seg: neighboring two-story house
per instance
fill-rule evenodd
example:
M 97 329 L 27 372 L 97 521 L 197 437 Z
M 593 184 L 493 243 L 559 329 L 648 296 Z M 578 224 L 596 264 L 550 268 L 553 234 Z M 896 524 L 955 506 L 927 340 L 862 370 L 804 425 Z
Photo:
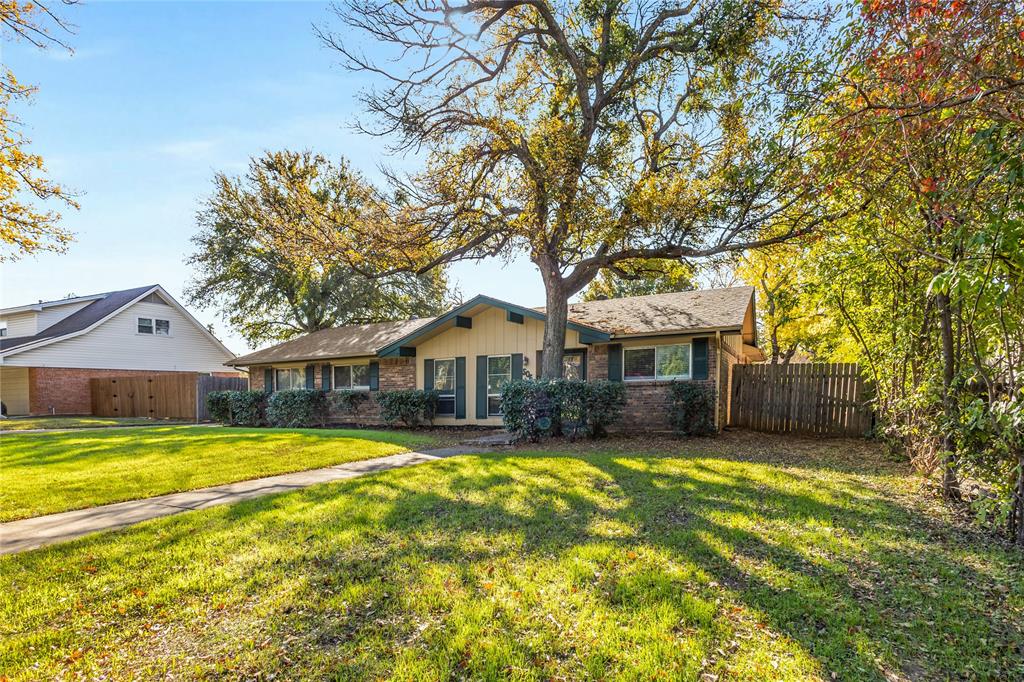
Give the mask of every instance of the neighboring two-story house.
M 501 426 L 501 387 L 505 382 L 539 374 L 545 315 L 543 309 L 529 308 L 479 295 L 437 318 L 341 327 L 312 333 L 229 361 L 230 365 L 249 368 L 251 387 L 268 391 L 299 388 L 366 391 L 370 397 L 377 391 L 429 387 L 440 392 L 439 412 L 435 424 Z M 764 360 L 756 339 L 754 288 L 738 287 L 586 302 L 570 305 L 564 364 L 564 376 L 588 380 L 607 379 L 626 382 L 628 402 L 623 426 L 630 428 L 669 428 L 665 405 L 671 381 L 702 381 L 717 388 L 717 424 L 727 423 L 730 368 L 735 364 Z M 367 400 L 356 415 L 336 415 L 337 420 L 371 423 L 380 421 L 374 400 Z
M 9 415 L 42 414 L 88 414 L 91 408 L 89 379 L 97 377 L 143 375 L 171 372 L 189 372 L 236 375 L 225 363 L 234 359 L 234 355 L 158 284 L 137 288 L 0 309 L 0 398 Z

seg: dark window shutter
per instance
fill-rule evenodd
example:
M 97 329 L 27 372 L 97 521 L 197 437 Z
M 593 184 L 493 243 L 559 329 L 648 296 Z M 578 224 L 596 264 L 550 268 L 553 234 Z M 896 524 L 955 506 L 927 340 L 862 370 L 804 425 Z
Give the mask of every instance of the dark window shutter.
M 379 391 L 379 362 L 369 362 L 369 390 L 374 391 Z
M 584 349 L 581 354 L 581 378 L 583 381 L 587 381 L 587 351 Z
M 433 384 L 434 376 L 434 360 L 430 359 L 424 360 L 424 382 L 423 386 L 425 390 L 430 390 L 434 388 Z
M 310 364 L 305 367 L 305 388 L 308 390 L 313 390 L 315 387 L 315 365 Z
M 269 393 L 273 392 L 273 368 L 266 368 L 264 371 L 264 392 Z
M 332 366 L 329 364 L 323 364 L 321 367 L 321 389 L 324 391 L 330 391 L 332 386 Z
M 699 338 L 692 341 L 692 361 L 691 378 L 694 380 L 706 380 L 708 377 L 708 338 Z
M 608 379 L 612 381 L 623 381 L 622 364 L 622 344 L 608 344 L 608 360 L 607 364 L 608 372 Z
M 511 354 L 511 381 L 521 381 L 523 377 L 523 354 Z
M 476 415 L 477 419 L 487 419 L 487 355 L 477 356 L 476 387 Z
M 455 415 L 456 419 L 466 419 L 466 359 L 464 356 L 455 358 L 456 381 L 455 398 L 456 405 L 455 408 Z

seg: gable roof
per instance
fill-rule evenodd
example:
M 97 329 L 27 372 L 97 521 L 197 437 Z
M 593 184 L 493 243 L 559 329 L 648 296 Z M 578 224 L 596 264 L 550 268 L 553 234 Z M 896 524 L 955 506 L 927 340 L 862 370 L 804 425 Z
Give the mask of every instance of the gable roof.
M 652 335 L 742 327 L 749 306 L 754 295 L 754 287 L 745 286 L 719 289 L 702 290 L 593 301 L 569 304 L 569 319 L 606 330 L 616 337 Z
M 292 362 L 332 358 L 356 357 L 376 354 L 378 350 L 430 323 L 437 318 L 422 318 L 411 320 L 354 325 L 321 330 L 233 359 L 228 364 L 236 366 L 245 366 L 271 362 Z
M 751 286 L 654 295 L 570 304 L 567 327 L 578 332 L 585 343 L 605 342 L 618 337 L 676 334 L 720 330 L 742 330 L 748 309 L 753 303 L 754 290 Z M 363 356 L 401 356 L 405 346 L 457 325 L 461 316 L 470 316 L 482 306 L 499 307 L 513 313 L 543 321 L 546 317 L 544 308 L 528 308 L 480 295 L 438 317 L 333 328 L 312 333 L 234 359 L 226 364 L 240 366 L 286 362 L 300 362 Z
M 89 304 L 34 335 L 19 337 L 5 337 L 0 340 L 0 353 L 8 355 L 32 349 L 86 333 L 130 305 L 154 293 L 158 293 L 162 299 L 175 308 L 200 329 L 204 334 L 229 355 L 234 355 L 205 327 L 159 285 L 151 285 L 87 296 L 48 302 L 14 308 L 4 309 L 3 312 L 40 310 L 44 307 L 93 300 Z

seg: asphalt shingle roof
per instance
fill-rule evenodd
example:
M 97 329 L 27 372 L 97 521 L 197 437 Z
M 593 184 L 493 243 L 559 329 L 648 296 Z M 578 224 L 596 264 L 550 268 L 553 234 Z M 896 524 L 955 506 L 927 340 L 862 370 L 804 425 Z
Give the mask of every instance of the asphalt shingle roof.
M 421 319 L 347 326 L 322 330 L 287 341 L 277 345 L 235 358 L 229 364 L 239 366 L 254 365 L 269 362 L 288 362 L 373 355 L 380 349 L 431 322 L 435 318 L 419 318 Z
M 615 336 L 628 336 L 742 327 L 748 306 L 755 290 L 751 287 L 736 287 L 605 300 L 570 304 L 569 320 L 611 333 Z M 411 320 L 332 328 L 299 337 L 234 359 L 229 364 L 240 366 L 374 355 L 381 349 L 432 322 L 436 317 Z
M 122 308 L 157 285 L 146 286 L 104 293 L 103 297 L 80 309 L 33 336 L 7 337 L 0 339 L 0 350 L 6 350 L 44 340 L 68 335 L 88 328 L 99 321 Z M 48 303 L 59 303 L 59 301 L 52 301 Z

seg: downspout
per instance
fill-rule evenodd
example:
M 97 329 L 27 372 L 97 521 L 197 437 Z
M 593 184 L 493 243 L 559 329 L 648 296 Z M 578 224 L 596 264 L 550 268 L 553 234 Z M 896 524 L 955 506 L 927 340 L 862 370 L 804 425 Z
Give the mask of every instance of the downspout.
M 718 385 L 718 390 L 715 391 L 715 423 L 716 433 L 720 431 L 719 423 L 720 419 L 719 415 L 720 407 L 719 403 L 720 399 L 722 374 L 721 369 L 722 352 L 721 343 L 721 331 L 716 329 L 716 385 Z

